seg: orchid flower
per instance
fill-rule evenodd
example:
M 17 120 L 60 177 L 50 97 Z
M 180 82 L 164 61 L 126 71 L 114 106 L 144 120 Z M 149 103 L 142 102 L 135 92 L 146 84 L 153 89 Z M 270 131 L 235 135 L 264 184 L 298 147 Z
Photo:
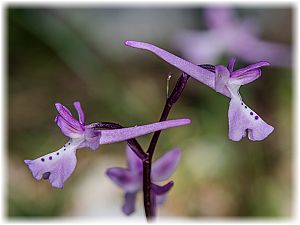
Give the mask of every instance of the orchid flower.
M 229 140 L 238 141 L 243 137 L 245 137 L 248 130 L 248 138 L 253 141 L 257 141 L 265 139 L 273 130 L 274 128 L 263 121 L 261 117 L 248 107 L 243 101 L 239 93 L 240 86 L 247 84 L 255 80 L 261 76 L 261 72 L 260 67 L 270 65 L 267 61 L 262 61 L 248 66 L 244 68 L 233 71 L 235 59 L 231 58 L 227 68 L 221 65 L 214 66 L 210 66 L 206 69 L 178 57 L 160 48 L 148 43 L 133 41 L 126 41 L 125 45 L 136 48 L 148 50 L 172 65 L 218 92 L 230 98 L 230 102 L 228 114 L 229 122 Z
M 284 67 L 289 67 L 291 63 L 291 49 L 287 46 L 288 45 L 265 41 L 259 38 L 259 24 L 251 18 L 247 18 L 242 21 L 236 16 L 233 9 L 222 7 L 224 8 L 209 8 L 205 10 L 204 15 L 207 27 L 210 29 L 206 31 L 185 31 L 175 36 L 174 43 L 189 61 L 196 62 L 208 62 L 217 63 L 219 58 L 225 54 L 233 55 L 247 62 L 252 63 L 262 60 L 267 60 L 273 65 Z
M 128 168 L 122 168 L 118 167 L 110 168 L 105 172 L 113 182 L 118 186 L 124 190 L 124 202 L 122 210 L 126 215 L 132 214 L 135 210 L 135 204 L 136 196 L 138 192 L 142 191 L 143 185 L 143 169 L 142 160 L 135 155 L 128 145 L 126 150 L 127 154 Z M 166 153 L 152 164 L 151 175 L 151 180 L 155 182 L 163 181 L 169 178 L 174 172 L 179 162 L 181 153 L 179 149 L 175 148 L 176 149 L 171 150 Z M 171 189 L 174 183 L 171 181 L 164 186 L 160 186 L 154 183 L 151 184 L 151 193 L 154 207 L 156 208 L 156 204 L 161 205 L 165 202 L 167 192 Z
M 77 161 L 76 156 L 76 150 L 80 148 L 87 147 L 96 150 L 100 145 L 113 143 L 127 140 L 153 132 L 173 127 L 185 125 L 191 122 L 189 119 L 184 119 L 172 120 L 145 125 L 119 129 L 107 130 L 96 130 L 95 128 L 97 123 L 86 125 L 84 122 L 84 114 L 79 102 L 73 102 L 79 116 L 79 120 L 76 120 L 68 109 L 60 103 L 56 103 L 55 106 L 59 113 L 55 118 L 55 122 L 60 128 L 64 135 L 70 138 L 68 142 L 61 148 L 54 152 L 45 155 L 33 160 L 24 160 L 32 173 L 33 177 L 38 180 L 44 179 L 48 179 L 52 186 L 58 188 L 63 188 L 65 182 L 73 172 L 76 166 Z

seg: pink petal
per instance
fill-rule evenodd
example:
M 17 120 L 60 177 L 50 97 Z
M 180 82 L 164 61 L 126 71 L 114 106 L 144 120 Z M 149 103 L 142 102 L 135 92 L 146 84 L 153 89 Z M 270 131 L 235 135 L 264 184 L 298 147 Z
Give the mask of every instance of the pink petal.
M 131 193 L 132 192 L 126 192 L 124 198 L 124 204 L 122 208 L 122 211 L 127 215 L 131 215 L 135 210 L 136 193 L 135 192 Z
M 162 59 L 172 65 L 203 83 L 212 88 L 214 88 L 214 81 L 215 77 L 214 73 L 213 73 L 198 66 L 178 57 L 170 53 L 165 50 L 151 44 L 142 42 L 132 41 L 127 41 L 126 40 L 125 45 L 136 48 L 143 49 L 147 50 L 155 54 Z
M 191 31 L 185 30 L 177 34 L 174 38 L 174 46 L 180 50 L 185 58 L 192 63 L 197 64 L 203 63 L 216 64 L 219 58 L 227 47 L 227 43 L 222 39 L 220 39 L 218 34 L 214 31 Z M 214 46 L 213 48 L 210 46 Z
M 232 49 L 233 53 L 237 56 L 248 62 L 255 62 L 263 59 L 269 61 L 273 65 L 283 67 L 290 67 L 292 59 L 292 51 L 290 46 L 273 42 L 263 41 L 254 36 L 247 36 L 240 42 L 240 46 Z M 246 41 L 247 45 L 244 44 Z
M 191 121 L 190 119 L 178 119 L 176 120 L 171 120 L 145 125 L 126 128 L 110 130 L 101 130 L 100 146 L 102 144 L 108 144 L 127 140 L 141 136 L 160 130 L 162 130 L 174 127 L 186 125 L 192 122 Z
M 239 76 L 232 78 L 230 78 L 230 81 L 232 84 L 243 85 L 250 83 L 257 79 L 261 76 L 261 70 L 259 69 L 255 69 L 248 71 L 244 73 Z
M 176 148 L 166 153 L 161 157 L 153 163 L 151 171 L 151 176 L 154 182 L 155 181 L 162 181 L 168 179 L 174 172 L 180 160 L 180 158 L 181 154 L 179 149 Z
M 143 168 L 142 161 L 130 148 L 127 144 L 126 146 L 126 150 L 128 163 L 128 169 L 131 171 L 142 172 Z
M 246 136 L 246 130 L 248 130 L 248 138 L 253 141 L 263 140 L 275 129 L 266 123 L 252 110 L 247 106 L 240 100 L 236 98 L 232 98 L 230 102 L 228 114 L 229 122 L 229 139 L 234 141 L 238 141 L 242 139 L 242 138 Z
M 221 65 L 217 65 L 215 68 L 216 72 L 215 81 L 215 91 L 225 95 L 227 96 L 231 96 L 230 91 L 229 93 L 228 87 L 227 85 L 230 78 L 230 73 L 228 69 L 225 66 Z
M 139 174 L 134 172 L 130 172 L 129 170 L 123 168 L 115 167 L 116 168 L 111 168 L 107 169 L 106 173 L 113 182 L 117 185 L 123 189 L 127 192 L 136 192 L 142 188 L 142 178 Z
M 71 126 L 75 129 L 79 131 L 83 131 L 83 128 L 81 124 L 75 119 L 73 117 L 71 113 L 66 107 L 59 103 L 57 103 L 55 104 L 57 111 L 58 111 L 60 116 L 66 121 L 68 122 L 70 126 Z
M 76 166 L 77 161 L 76 158 L 76 148 L 74 145 L 67 143 L 65 146 L 55 152 L 50 153 L 34 160 L 26 160 L 24 161 L 27 165 L 32 173 L 33 177 L 38 180 L 43 178 L 48 179 L 52 186 L 58 188 L 63 188 L 64 183 L 70 176 L 73 172 Z
M 233 72 L 233 70 L 236 59 L 235 57 L 230 57 L 230 58 L 227 68 L 230 72 Z
M 235 25 L 237 21 L 236 22 L 235 14 L 232 8 L 226 7 L 216 7 L 212 8 L 209 8 L 204 11 L 204 14 L 207 25 L 210 28 L 218 28 L 223 29 L 224 27 L 231 26 Z
M 161 195 L 165 194 L 170 191 L 171 188 L 173 187 L 174 183 L 175 182 L 171 181 L 166 184 L 162 186 L 152 183 L 151 184 L 151 190 L 157 195 Z
M 76 128 L 75 128 L 70 124 L 62 117 L 59 115 L 57 115 L 55 119 L 56 124 L 59 126 L 64 135 L 69 137 L 72 138 L 78 138 L 83 137 L 83 131 L 79 130 Z
M 79 101 L 77 101 L 73 103 L 76 110 L 78 114 L 79 118 L 79 122 L 83 125 L 84 125 L 84 113 L 81 107 L 81 105 Z
M 100 145 L 101 131 L 97 130 L 95 130 L 92 128 L 86 127 L 84 133 L 84 138 L 85 140 L 82 147 L 88 147 L 92 149 L 92 150 L 96 150 L 99 146 Z
M 164 204 L 166 200 L 167 194 L 162 194 L 164 195 L 156 195 L 156 204 L 160 206 Z
M 245 73 L 255 69 L 259 69 L 259 68 L 264 66 L 268 66 L 271 64 L 265 61 L 261 61 L 259 62 L 258 62 L 254 64 L 252 64 L 248 66 L 237 70 L 231 73 L 231 77 L 233 78 L 241 76 Z

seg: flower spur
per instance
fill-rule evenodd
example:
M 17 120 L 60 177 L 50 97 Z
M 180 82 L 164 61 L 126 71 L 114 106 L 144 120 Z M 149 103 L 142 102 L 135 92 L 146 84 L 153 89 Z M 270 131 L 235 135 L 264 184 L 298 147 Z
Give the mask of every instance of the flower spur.
M 45 155 L 33 160 L 24 160 L 32 173 L 33 177 L 38 180 L 45 179 L 49 180 L 52 186 L 58 188 L 63 188 L 65 182 L 73 172 L 76 166 L 77 161 L 76 156 L 76 150 L 80 148 L 87 147 L 96 150 L 100 145 L 113 143 L 127 140 L 160 130 L 167 129 L 173 127 L 185 125 L 191 122 L 189 119 L 184 119 L 172 120 L 145 125 L 119 129 L 107 130 L 95 130 L 97 123 L 85 125 L 84 120 L 84 114 L 79 102 L 73 102 L 80 120 L 76 120 L 68 109 L 60 103 L 55 104 L 59 114 L 55 117 L 55 121 L 65 136 L 69 137 L 70 139 L 63 147 L 54 152 Z
M 261 76 L 261 72 L 260 67 L 270 65 L 268 62 L 262 61 L 238 70 L 234 71 L 233 70 L 235 59 L 231 58 L 227 68 L 223 65 L 211 66 L 198 66 L 174 55 L 165 50 L 151 44 L 137 41 L 126 41 L 125 45 L 136 48 L 148 50 L 177 68 L 218 92 L 230 98 L 230 103 L 228 112 L 229 126 L 229 131 L 228 135 L 230 140 L 238 141 L 245 137 L 248 130 L 248 138 L 253 141 L 258 141 L 264 139 L 275 129 L 262 120 L 260 116 L 259 116 L 244 103 L 239 93 L 240 86 L 247 84 L 255 80 Z
M 128 145 L 126 150 L 127 156 L 128 168 L 122 168 L 118 167 L 110 168 L 105 172 L 108 176 L 115 184 L 123 189 L 125 193 L 124 196 L 124 202 L 122 210 L 126 215 L 132 214 L 135 210 L 135 202 L 137 193 L 142 190 L 143 184 L 143 169 L 142 160 L 137 157 L 130 148 Z M 161 157 L 154 162 L 152 166 L 151 173 L 151 180 L 156 182 L 160 182 L 165 180 L 169 178 L 174 172 L 179 162 L 181 154 L 179 149 L 175 148 L 166 153 Z M 151 189 L 152 201 L 154 202 L 152 211 L 153 210 L 155 213 L 156 205 L 162 205 L 165 201 L 167 192 L 173 187 L 173 181 L 171 181 L 164 185 L 165 186 L 160 186 L 154 183 L 151 183 Z

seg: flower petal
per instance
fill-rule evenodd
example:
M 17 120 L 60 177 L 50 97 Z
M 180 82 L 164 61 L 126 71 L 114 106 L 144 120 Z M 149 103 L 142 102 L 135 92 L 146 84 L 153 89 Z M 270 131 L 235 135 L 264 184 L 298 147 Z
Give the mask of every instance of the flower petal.
M 74 106 L 78 114 L 79 118 L 79 122 L 83 125 L 84 125 L 84 113 L 81 107 L 81 105 L 79 101 L 77 101 L 73 103 Z
M 43 178 L 48 179 L 52 186 L 58 188 L 63 188 L 64 183 L 70 176 L 73 172 L 76 166 L 77 161 L 76 156 L 76 145 L 69 145 L 69 141 L 65 146 L 55 152 L 50 153 L 34 160 L 23 160 L 27 165 L 32 173 L 33 177 L 38 180 Z
M 78 138 L 83 137 L 83 131 L 79 130 L 75 128 L 65 120 L 62 116 L 58 115 L 57 115 L 55 119 L 56 124 L 59 126 L 64 135 L 69 137 L 72 138 Z
M 244 85 L 252 82 L 257 79 L 261 76 L 261 70 L 259 69 L 254 69 L 249 71 L 248 71 L 244 73 L 239 76 L 232 78 L 230 78 L 230 83 L 241 86 L 239 85 Z
M 157 195 L 161 195 L 165 194 L 173 187 L 174 183 L 175 182 L 171 181 L 166 184 L 162 186 L 154 184 L 155 183 L 151 183 L 151 190 Z
M 191 121 L 190 119 L 178 119 L 176 120 L 169 120 L 161 122 L 154 123 L 146 125 L 132 127 L 119 129 L 109 130 L 101 130 L 100 146 L 102 144 L 108 144 L 122 141 L 127 140 L 141 136 L 160 130 L 168 129 L 168 128 L 186 125 L 192 122 Z
M 230 72 L 233 72 L 233 70 L 236 59 L 235 57 L 230 57 L 230 58 L 227 68 Z
M 151 171 L 151 176 L 154 181 L 162 181 L 169 178 L 173 173 L 175 170 L 180 159 L 181 153 L 179 149 L 177 148 L 176 148 L 172 150 L 164 154 L 164 155 L 154 162 Z
M 135 211 L 136 192 L 126 192 L 124 198 L 124 206 L 123 204 L 122 210 L 125 214 L 129 216 L 130 215 Z
M 238 141 L 242 139 L 242 137 L 246 137 L 246 130 L 248 130 L 248 138 L 253 141 L 257 141 L 265 139 L 274 129 L 273 127 L 269 125 L 265 122 L 252 110 L 243 102 L 237 98 L 232 98 L 230 102 L 228 114 L 229 122 L 229 139 L 234 141 Z
M 166 200 L 167 194 L 162 194 L 164 195 L 156 195 L 156 204 L 160 206 L 163 205 Z
M 170 53 L 165 50 L 151 44 L 143 42 L 131 41 L 127 40 L 129 41 L 125 41 L 125 45 L 136 48 L 148 50 L 164 60 L 165 61 L 191 76 L 197 80 L 203 83 L 212 88 L 214 88 L 214 84 L 215 74 L 196 65 L 189 62 Z
M 228 7 L 214 7 L 212 8 L 207 8 L 204 12 L 205 19 L 208 27 L 211 28 L 215 28 L 224 29 L 224 27 L 231 26 L 235 25 L 236 21 L 235 15 L 233 9 Z
M 248 66 L 237 70 L 231 73 L 231 78 L 233 78 L 241 76 L 245 73 L 255 69 L 259 69 L 259 68 L 264 66 L 268 66 L 271 64 L 265 61 L 261 61 L 259 62 L 258 62 L 254 64 L 252 64 Z
M 142 172 L 143 168 L 142 161 L 131 149 L 128 145 L 126 145 L 126 149 L 128 164 L 128 169 L 131 171 Z
M 83 131 L 84 130 L 82 125 L 75 119 L 73 117 L 70 111 L 64 106 L 60 103 L 56 103 L 55 106 L 57 110 L 58 111 L 60 116 L 66 120 L 69 124 L 71 126 L 75 129 L 79 131 Z
M 82 146 L 91 148 L 92 150 L 96 150 L 99 146 L 100 145 L 101 131 L 97 130 L 92 129 L 94 128 L 89 128 L 87 125 L 84 132 L 84 137 L 85 141 Z
M 215 91 L 225 95 L 227 96 L 231 96 L 230 90 L 228 90 L 228 86 L 227 85 L 230 78 L 230 73 L 228 69 L 224 66 L 222 65 L 218 65 L 216 66 L 215 67 L 216 74 L 215 79 Z
M 136 192 L 142 188 L 142 178 L 138 173 L 132 172 L 126 169 L 117 167 L 113 167 L 115 168 L 111 168 L 107 169 L 106 173 L 113 182 L 117 185 L 123 189 L 128 192 Z

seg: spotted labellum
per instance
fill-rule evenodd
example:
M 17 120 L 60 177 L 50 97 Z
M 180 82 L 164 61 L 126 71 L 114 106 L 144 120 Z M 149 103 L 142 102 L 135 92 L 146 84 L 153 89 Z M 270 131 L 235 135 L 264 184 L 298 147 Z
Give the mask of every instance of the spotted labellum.
M 165 50 L 151 44 L 137 41 L 126 41 L 125 45 L 136 48 L 148 50 L 164 60 L 197 80 L 213 89 L 217 92 L 222 94 L 230 98 L 229 111 L 228 109 L 229 129 L 228 138 L 234 141 L 239 141 L 248 134 L 248 138 L 253 141 L 258 141 L 266 139 L 274 129 L 274 128 L 263 121 L 261 117 L 246 105 L 243 101 L 239 93 L 240 86 L 247 84 L 257 79 L 261 76 L 261 67 L 270 65 L 267 61 L 262 61 L 234 71 L 233 70 L 235 59 L 231 58 L 227 67 L 222 65 L 210 66 L 198 66 L 174 55 Z
M 65 182 L 73 172 L 77 164 L 76 153 L 77 149 L 86 147 L 95 150 L 102 144 L 108 144 L 128 140 L 137 137 L 160 130 L 168 129 L 169 128 L 189 124 L 191 121 L 187 119 L 170 120 L 146 125 L 118 129 L 98 130 L 96 129 L 97 123 L 94 123 L 86 125 L 84 122 L 84 114 L 79 102 L 73 102 L 79 116 L 79 120 L 76 120 L 68 109 L 60 103 L 54 104 L 59 113 L 55 118 L 55 122 L 60 128 L 64 135 L 70 138 L 68 142 L 61 148 L 54 152 L 45 155 L 33 160 L 24 160 L 32 173 L 33 177 L 38 180 L 45 179 L 49 180 L 52 186 L 58 188 L 63 188 Z
M 128 164 L 127 168 L 122 168 L 118 167 L 110 168 L 105 172 L 111 180 L 118 186 L 124 190 L 124 202 L 122 210 L 126 215 L 131 215 L 135 210 L 135 206 L 136 196 L 138 192 L 142 191 L 143 185 L 143 169 L 142 160 L 137 157 L 130 148 L 128 145 L 126 150 L 127 156 L 127 160 Z M 156 210 L 156 206 L 162 205 L 165 201 L 167 192 L 173 187 L 173 181 L 171 181 L 166 184 L 162 186 L 156 184 L 153 182 L 161 182 L 167 179 L 169 179 L 174 172 L 180 160 L 181 153 L 179 149 L 176 148 L 171 150 L 166 153 L 152 164 L 151 175 L 151 192 L 153 204 L 153 212 L 157 211 Z

